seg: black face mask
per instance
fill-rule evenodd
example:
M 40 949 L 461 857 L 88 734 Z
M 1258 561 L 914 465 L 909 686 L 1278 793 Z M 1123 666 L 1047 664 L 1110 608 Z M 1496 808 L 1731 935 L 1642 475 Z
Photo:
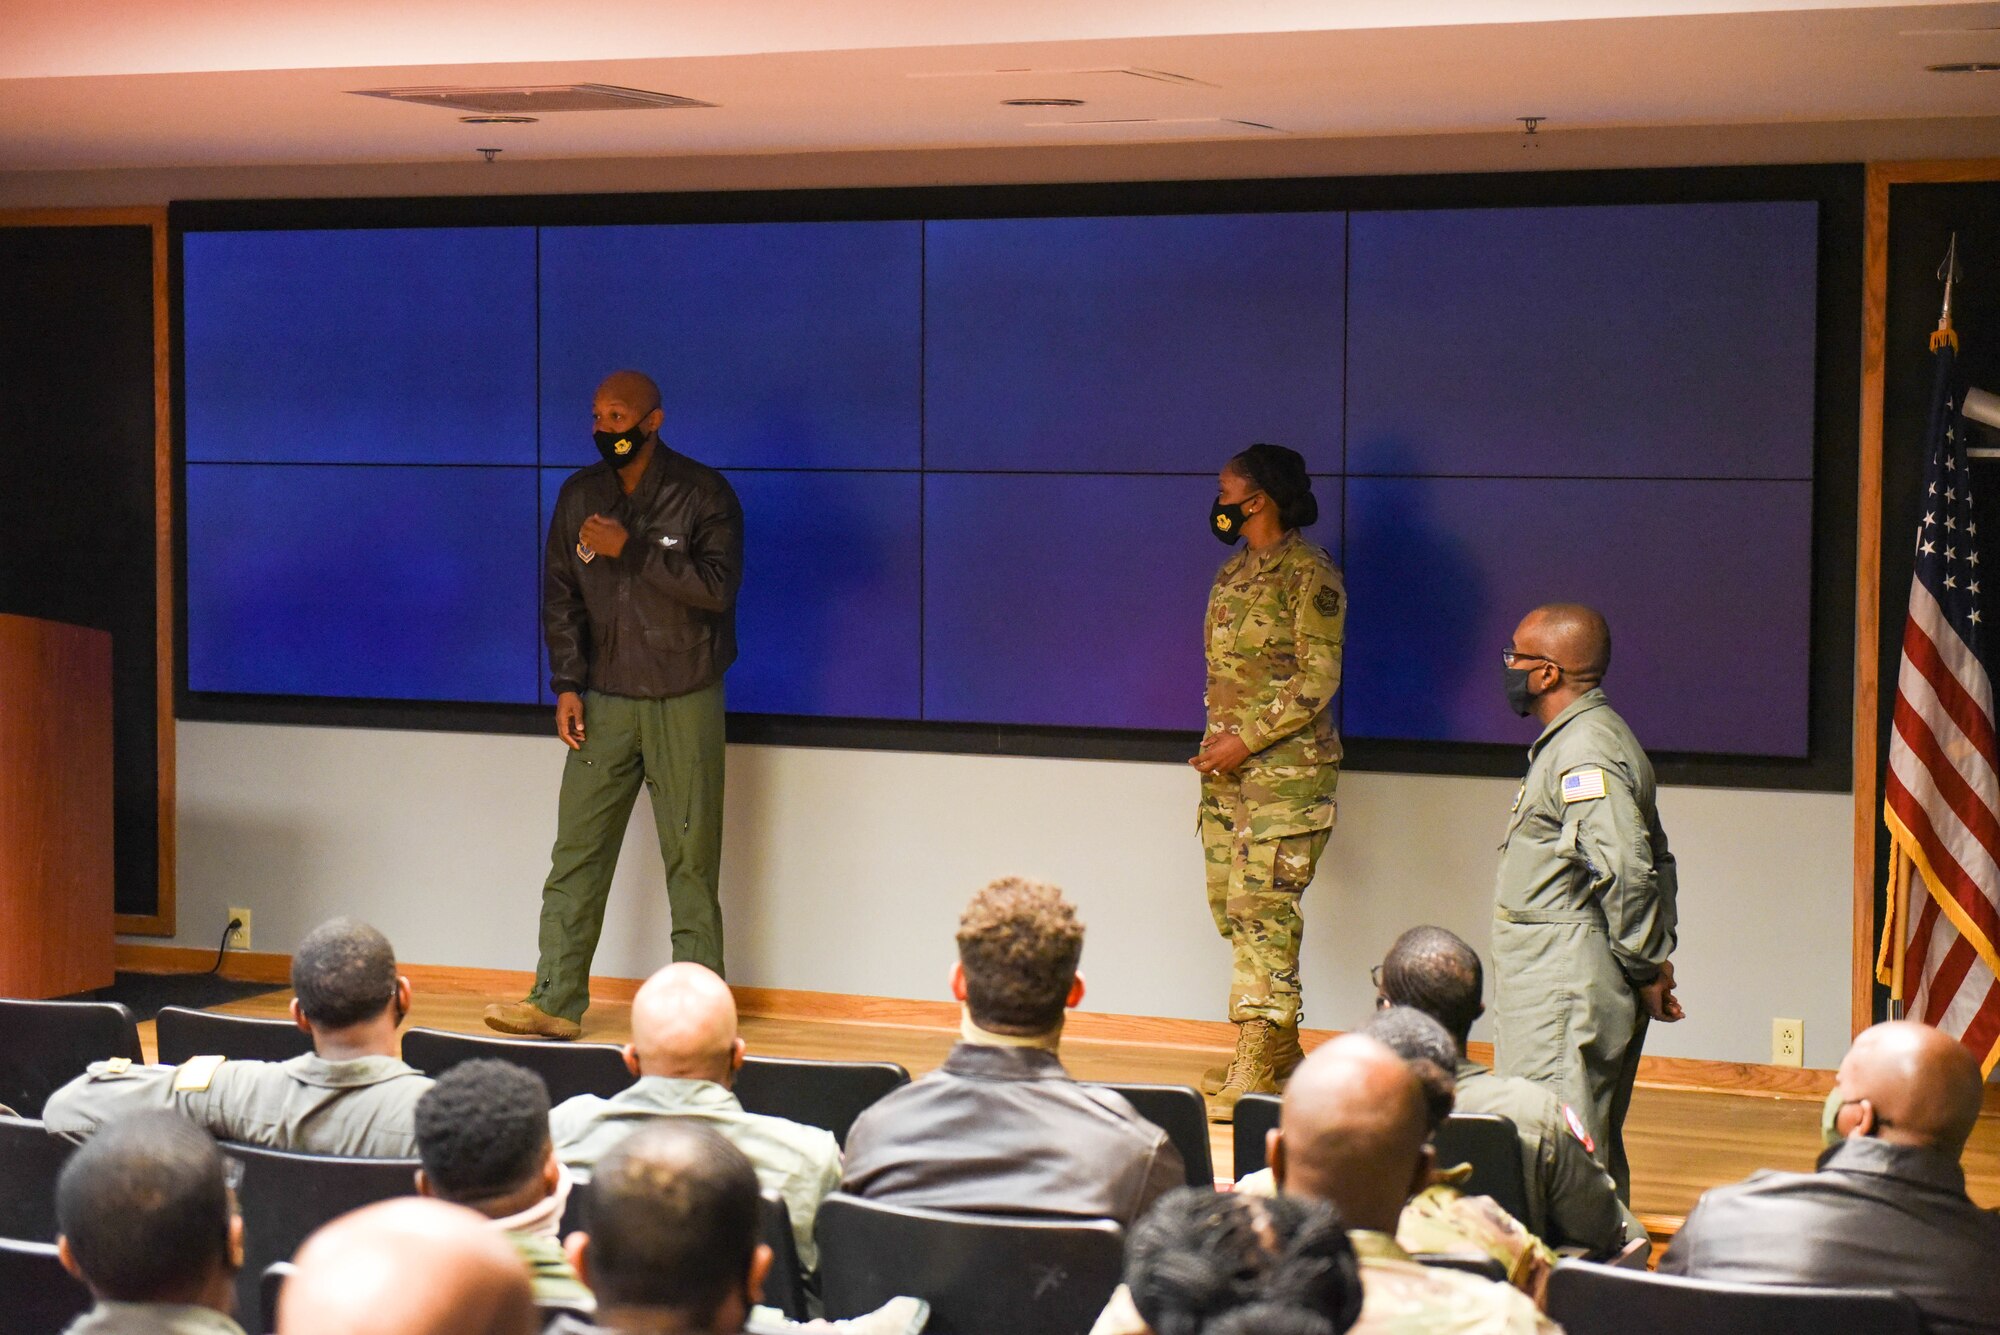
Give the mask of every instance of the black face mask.
M 636 423 L 623 432 L 593 431 L 593 439 L 603 459 L 614 468 L 620 468 L 632 461 L 644 444 L 649 434 L 640 424 Z
M 1526 717 L 1532 713 L 1535 696 L 1529 685 L 1530 669 L 1503 667 L 1503 673 L 1506 699 L 1517 716 Z
M 1219 500 L 1212 505 L 1210 516 L 1211 533 L 1226 545 L 1233 545 L 1240 539 L 1247 517 L 1244 512 L 1242 503 L 1225 504 Z

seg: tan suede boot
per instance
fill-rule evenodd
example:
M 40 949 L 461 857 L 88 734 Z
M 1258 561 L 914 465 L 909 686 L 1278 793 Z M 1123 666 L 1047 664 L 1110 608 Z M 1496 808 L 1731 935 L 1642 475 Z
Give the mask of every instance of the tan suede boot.
M 488 1027 L 505 1034 L 548 1038 L 567 1041 L 577 1039 L 582 1031 L 579 1023 L 548 1014 L 527 1000 L 515 1003 L 495 1004 L 485 1008 L 483 1018 Z
M 1265 1019 L 1253 1019 L 1240 1023 L 1237 1049 L 1226 1080 L 1208 1106 L 1209 1120 L 1217 1122 L 1232 1122 L 1235 1105 L 1246 1093 L 1279 1093 L 1272 1059 L 1275 1025 Z
M 1271 1031 L 1273 1040 L 1271 1052 L 1275 1077 L 1280 1086 L 1285 1084 L 1303 1060 L 1304 1054 L 1301 1044 L 1298 1024 L 1295 1020 L 1291 1026 L 1273 1026 Z
M 1285 1027 L 1273 1026 L 1274 1045 L 1272 1051 L 1274 1071 L 1280 1085 L 1287 1081 L 1302 1061 L 1304 1055 L 1300 1041 L 1298 1024 Z M 1231 1066 L 1230 1062 L 1203 1070 L 1199 1086 L 1203 1094 L 1211 1097 L 1218 1094 L 1227 1081 Z

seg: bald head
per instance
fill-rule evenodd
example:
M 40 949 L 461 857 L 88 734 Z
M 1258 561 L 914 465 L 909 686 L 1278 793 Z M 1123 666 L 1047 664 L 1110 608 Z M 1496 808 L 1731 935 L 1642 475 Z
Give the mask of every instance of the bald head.
M 527 1335 L 537 1327 L 527 1271 L 515 1248 L 481 1216 L 462 1207 L 430 1199 L 407 1197 L 367 1206 L 332 1221 L 309 1238 L 297 1257 L 297 1271 L 284 1286 L 278 1314 L 279 1335 Z
M 1857 1037 L 1837 1072 L 1836 1089 L 1845 1104 L 1835 1122 L 1843 1134 L 1866 1133 L 1892 1143 L 1934 1148 L 1956 1158 L 1962 1152 L 1982 1107 L 1982 1080 L 1978 1062 L 1962 1044 L 1932 1026 L 1907 1020 L 1875 1025 Z
M 736 1008 L 730 988 L 716 973 L 700 964 L 682 961 L 659 970 L 642 985 L 633 1002 L 630 1061 L 640 1075 L 708 1080 L 727 1085 L 741 1060 Z
M 619 370 L 606 377 L 597 389 L 594 401 L 600 405 L 617 404 L 627 408 L 636 419 L 662 406 L 662 395 L 657 385 L 649 376 L 634 370 Z
M 1284 1094 L 1280 1124 L 1270 1146 L 1274 1172 L 1281 1190 L 1334 1204 L 1351 1227 L 1393 1234 L 1403 1205 L 1428 1177 L 1430 1163 L 1428 1110 L 1424 1088 L 1407 1063 L 1385 1044 L 1364 1035 L 1348 1033 L 1316 1049 L 1296 1071 Z
M 1611 658 L 1611 634 L 1605 618 L 1593 608 L 1573 603 L 1550 603 L 1537 608 L 1525 617 L 1515 632 L 1514 648 L 1525 653 L 1543 655 L 1563 669 L 1565 679 L 1587 688 L 1599 684 L 1607 673 Z

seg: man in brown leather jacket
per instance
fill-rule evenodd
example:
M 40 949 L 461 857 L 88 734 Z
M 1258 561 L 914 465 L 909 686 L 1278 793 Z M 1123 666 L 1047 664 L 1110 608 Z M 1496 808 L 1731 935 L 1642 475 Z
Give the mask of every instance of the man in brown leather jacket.
M 951 991 L 964 1004 L 963 1036 L 939 1070 L 886 1096 L 856 1119 L 845 1146 L 844 1193 L 901 1205 L 974 1213 L 1115 1219 L 1129 1225 L 1165 1192 L 1185 1182 L 1183 1160 L 1161 1130 L 1141 1117 L 1120 1094 L 1072 1081 L 1056 1055 L 1066 1009 L 1080 1003 L 1084 982 L 1077 970 L 1084 932 L 1071 906 L 1054 886 L 1008 878 L 979 891 L 961 917 Z
M 589 970 L 628 817 L 643 780 L 653 805 L 672 917 L 672 957 L 723 971 L 723 931 L 718 894 L 724 762 L 723 674 L 736 657 L 734 607 L 742 570 L 742 509 L 723 475 L 672 450 L 657 435 L 662 416 L 659 388 L 645 375 L 623 370 L 606 379 L 593 399 L 594 437 L 603 459 L 569 477 L 558 496 L 546 545 L 543 614 L 559 738 L 570 748 L 562 782 L 552 868 L 544 887 L 536 983 L 525 1001 L 488 1007 L 485 1023 L 505 1033 L 576 1039 L 587 1003 Z

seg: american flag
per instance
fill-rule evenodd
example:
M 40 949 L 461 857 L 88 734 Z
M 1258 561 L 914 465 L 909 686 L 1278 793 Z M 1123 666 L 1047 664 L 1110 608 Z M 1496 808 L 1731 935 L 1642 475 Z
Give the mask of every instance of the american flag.
M 1925 488 L 1895 702 L 1886 782 L 1885 819 L 1897 850 L 1915 866 L 1907 937 L 1901 937 L 1908 998 L 1904 1014 L 1953 1034 L 1972 1050 L 1989 1076 L 2000 1059 L 2000 832 L 2000 762 L 1992 679 L 1985 665 L 1981 562 L 1952 343 L 1938 347 L 1924 464 Z

